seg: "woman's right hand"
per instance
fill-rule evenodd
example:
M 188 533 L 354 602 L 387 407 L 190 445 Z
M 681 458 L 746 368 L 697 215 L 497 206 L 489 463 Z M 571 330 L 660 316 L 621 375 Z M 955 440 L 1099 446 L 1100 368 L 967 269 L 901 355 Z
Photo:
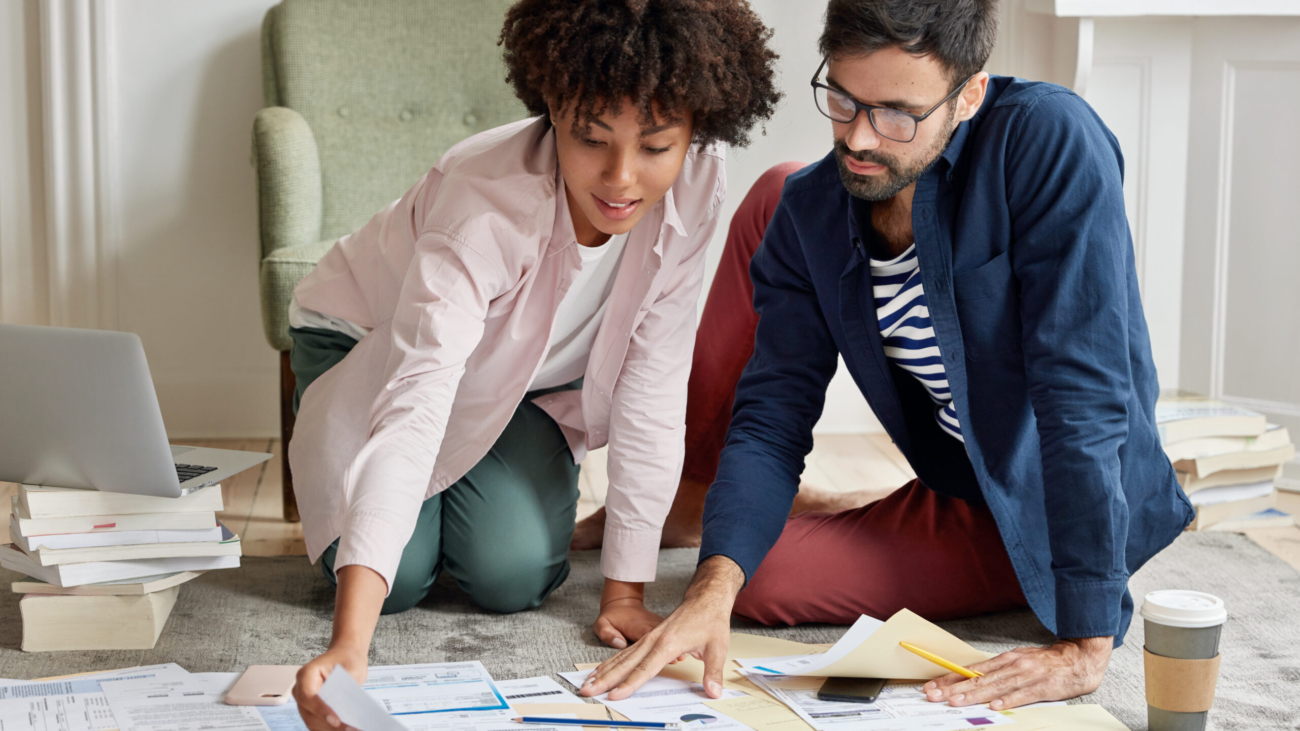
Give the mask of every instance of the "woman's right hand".
M 339 731 L 346 728 L 338 717 L 318 695 L 320 688 L 336 666 L 341 665 L 360 685 L 365 682 L 368 670 L 368 651 L 364 649 L 355 649 L 344 647 L 332 647 L 323 654 L 300 668 L 293 692 L 301 716 L 310 731 Z

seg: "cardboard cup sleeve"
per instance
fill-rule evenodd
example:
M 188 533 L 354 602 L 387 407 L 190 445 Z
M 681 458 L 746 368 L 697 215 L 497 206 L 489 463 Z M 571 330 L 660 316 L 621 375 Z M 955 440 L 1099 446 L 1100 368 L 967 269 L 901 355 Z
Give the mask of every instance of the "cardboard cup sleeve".
M 1148 704 L 1161 710 L 1184 713 L 1198 713 L 1210 710 L 1214 698 L 1221 655 L 1208 659 L 1179 659 L 1166 657 L 1144 650 L 1145 684 Z

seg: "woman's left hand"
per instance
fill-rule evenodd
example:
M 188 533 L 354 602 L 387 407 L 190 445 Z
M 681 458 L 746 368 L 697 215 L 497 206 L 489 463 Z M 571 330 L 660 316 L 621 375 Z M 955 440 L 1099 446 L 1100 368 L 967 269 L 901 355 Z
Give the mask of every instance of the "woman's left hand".
M 637 641 L 663 621 L 662 617 L 646 609 L 641 599 L 633 597 L 614 600 L 603 606 L 593 628 L 597 636 L 608 645 L 620 650 Z

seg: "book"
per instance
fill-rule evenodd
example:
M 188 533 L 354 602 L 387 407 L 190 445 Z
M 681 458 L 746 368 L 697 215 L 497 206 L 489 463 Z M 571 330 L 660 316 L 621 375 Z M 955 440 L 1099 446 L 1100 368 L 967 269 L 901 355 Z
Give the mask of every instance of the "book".
M 43 547 L 26 554 L 42 566 L 52 566 L 98 562 L 131 561 L 180 557 L 241 556 L 240 538 L 222 526 L 222 541 L 141 544 L 81 548 L 51 549 Z
M 1164 449 L 1171 462 L 1236 452 L 1257 451 L 1267 451 L 1292 444 L 1288 429 L 1277 424 L 1268 424 L 1264 433 L 1256 437 L 1207 437 L 1185 440 L 1164 445 Z
M 1264 510 L 1275 507 L 1277 496 L 1276 491 L 1272 491 L 1266 496 L 1200 506 L 1196 506 L 1196 517 L 1186 530 L 1204 530 L 1213 525 L 1220 522 L 1241 517 Z
M 33 518 L 24 511 L 16 496 L 12 496 L 12 514 L 17 520 L 17 533 L 22 536 L 150 530 L 187 530 L 210 529 L 217 525 L 215 511 L 177 513 L 72 516 L 56 518 Z
M 22 651 L 153 649 L 177 599 L 180 589 L 179 584 L 155 592 L 134 596 L 127 595 L 87 596 L 29 595 L 19 601 L 23 635 Z
M 152 513 L 171 513 L 209 511 L 217 512 L 224 509 L 220 484 L 202 488 L 184 496 L 175 498 L 123 493 L 104 492 L 95 490 L 28 485 L 19 485 L 17 496 L 26 516 L 34 518 Z
M 1194 506 L 1208 505 L 1262 497 L 1271 494 L 1274 490 L 1274 483 L 1270 480 L 1255 483 L 1223 486 L 1204 489 L 1191 494 L 1189 498 Z
M 1267 424 L 1265 416 L 1247 409 L 1182 391 L 1162 395 L 1156 405 L 1155 416 L 1160 442 L 1164 445 L 1185 440 L 1207 437 L 1256 437 L 1266 432 Z
M 61 587 L 33 579 L 11 582 L 12 593 L 87 596 L 106 596 L 113 595 L 124 596 L 148 594 L 185 583 L 202 575 L 203 571 L 188 571 L 70 587 Z
M 18 529 L 17 517 L 10 515 L 10 536 L 14 543 L 29 553 L 41 547 L 54 550 L 142 544 L 177 543 L 223 540 L 222 528 L 218 525 L 211 528 L 192 530 L 156 530 L 93 532 L 23 536 Z
M 1204 478 L 1210 475 L 1227 470 L 1251 469 L 1279 465 L 1291 461 L 1296 455 L 1294 446 L 1289 444 L 1267 451 L 1244 451 L 1205 456 L 1177 461 L 1173 464 L 1177 471 L 1191 474 L 1198 478 Z
M 1177 480 L 1188 495 L 1203 489 L 1230 485 L 1251 484 L 1267 481 L 1275 481 L 1282 474 L 1282 464 L 1256 468 L 1235 470 L 1224 470 L 1200 479 L 1189 472 L 1176 472 Z
M 46 583 L 64 587 L 136 578 L 174 572 L 237 568 L 240 564 L 239 556 L 191 557 L 175 557 L 132 560 L 102 561 L 44 566 L 15 546 L 0 546 L 0 566 L 22 573 Z
M 1232 531 L 1237 532 L 1259 528 L 1287 527 L 1295 525 L 1294 517 L 1290 514 L 1275 508 L 1270 508 L 1237 518 L 1225 520 L 1204 529 L 1210 531 Z

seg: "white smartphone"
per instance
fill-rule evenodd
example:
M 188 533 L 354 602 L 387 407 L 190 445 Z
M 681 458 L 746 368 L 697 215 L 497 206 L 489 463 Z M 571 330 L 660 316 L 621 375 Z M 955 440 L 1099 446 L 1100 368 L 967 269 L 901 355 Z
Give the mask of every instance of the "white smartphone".
M 227 693 L 224 700 L 226 704 L 245 706 L 262 706 L 281 705 L 287 703 L 292 697 L 291 692 L 295 684 L 299 666 L 278 666 L 256 665 L 248 667 Z

